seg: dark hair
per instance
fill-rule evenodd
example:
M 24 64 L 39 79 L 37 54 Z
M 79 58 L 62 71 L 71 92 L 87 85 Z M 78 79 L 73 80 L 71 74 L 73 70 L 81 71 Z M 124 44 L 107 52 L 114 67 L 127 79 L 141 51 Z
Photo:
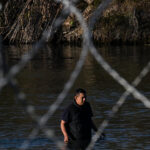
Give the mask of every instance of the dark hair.
M 85 94 L 86 96 L 86 91 L 84 89 L 80 88 L 79 88 L 77 89 L 76 90 L 75 96 L 76 95 L 77 95 L 81 93 Z

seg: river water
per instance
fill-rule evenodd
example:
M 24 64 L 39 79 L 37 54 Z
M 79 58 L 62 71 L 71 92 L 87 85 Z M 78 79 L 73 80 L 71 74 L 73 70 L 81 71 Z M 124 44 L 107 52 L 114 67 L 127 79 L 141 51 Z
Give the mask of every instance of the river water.
M 47 111 L 50 105 L 54 102 L 61 91 L 62 91 L 65 84 L 69 78 L 79 58 L 81 51 L 81 46 L 64 46 L 58 45 L 57 47 L 51 46 L 45 46 L 32 61 L 30 61 L 20 73 L 16 77 L 20 88 L 26 95 L 29 104 L 34 105 L 37 114 L 40 116 L 44 115 Z M 86 89 L 88 97 L 87 98 L 92 107 L 94 115 L 93 119 L 97 126 L 98 127 L 104 119 L 106 119 L 111 111 L 112 107 L 117 101 L 125 90 L 115 81 L 103 69 L 95 60 L 91 54 L 88 54 L 87 58 L 82 70 L 69 93 L 59 108 L 49 120 L 46 125 L 54 131 L 59 140 L 63 141 L 63 137 L 60 128 L 60 117 L 63 110 L 73 99 L 74 90 L 79 87 Z M 123 149 L 137 149 L 135 150 L 144 149 L 150 149 L 150 145 L 149 141 L 150 137 L 150 109 L 146 108 L 141 102 L 130 95 L 117 114 L 111 119 L 109 124 L 104 131 L 106 135 L 105 140 L 96 142 L 94 150 L 105 149 L 110 150 Z M 1 92 L 0 97 L 0 150 L 8 149 L 13 150 L 18 149 L 25 140 L 27 140 L 30 133 L 36 126 L 36 122 L 26 113 L 22 104 L 15 99 L 15 95 L 12 88 L 10 86 L 6 86 Z M 130 83 L 133 81 L 150 59 L 150 45 L 145 46 L 97 46 L 98 51 L 104 58 L 116 71 Z M 5 46 L 6 62 L 9 68 L 18 63 L 22 54 L 29 51 L 31 46 L 25 45 L 21 46 Z M 51 150 L 58 149 L 54 142 L 46 138 L 42 131 L 40 131 L 36 138 L 30 142 L 28 149 L 45 150 Z M 148 74 L 142 81 L 137 88 L 140 92 L 150 99 L 150 74 Z

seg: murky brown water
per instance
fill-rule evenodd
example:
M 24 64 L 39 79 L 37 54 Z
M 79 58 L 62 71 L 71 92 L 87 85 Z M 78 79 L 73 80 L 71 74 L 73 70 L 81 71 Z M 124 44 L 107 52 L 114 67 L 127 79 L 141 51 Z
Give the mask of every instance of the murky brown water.
M 21 89 L 26 93 L 29 103 L 35 106 L 36 111 L 38 115 L 42 115 L 47 112 L 49 105 L 54 102 L 59 94 L 63 89 L 64 85 L 69 78 L 70 75 L 73 70 L 81 52 L 81 47 L 73 46 L 61 46 L 55 47 L 45 46 L 33 60 L 29 62 L 23 70 L 16 76 Z M 119 98 L 124 91 L 124 89 L 109 76 L 95 60 L 89 53 L 84 66 L 79 76 L 67 97 L 51 119 L 47 123 L 47 127 L 54 129 L 56 134 L 59 139 L 64 140 L 60 130 L 59 124 L 61 113 L 65 106 L 72 101 L 74 90 L 79 87 L 86 88 L 88 95 L 88 100 L 92 106 L 94 114 L 94 120 L 97 126 L 104 120 L 111 111 L 112 106 L 116 103 Z M 123 149 L 150 149 L 150 145 L 149 141 L 150 137 L 150 118 L 149 116 L 150 110 L 144 107 L 142 103 L 131 96 L 129 96 L 123 106 L 109 124 L 105 131 L 107 137 L 104 141 L 100 141 L 95 144 L 95 150 L 104 149 L 110 150 Z M 18 149 L 23 141 L 27 138 L 31 131 L 36 127 L 36 123 L 26 113 L 21 103 L 16 101 L 14 97 L 13 90 L 8 86 L 2 90 L 0 97 L 0 149 Z M 124 78 L 131 83 L 150 59 L 150 46 L 110 46 L 108 47 L 98 47 L 99 52 L 111 66 L 119 72 Z M 14 46 L 8 46 L 10 47 L 5 47 L 7 63 L 10 67 L 18 62 L 22 54 L 28 51 L 29 46 L 22 46 L 18 47 Z M 40 132 L 34 141 L 31 142 L 29 149 L 35 149 L 37 150 L 46 149 L 50 150 L 57 149 L 54 143 L 46 138 L 42 132 Z M 150 98 L 150 73 L 143 80 L 138 89 L 141 93 Z

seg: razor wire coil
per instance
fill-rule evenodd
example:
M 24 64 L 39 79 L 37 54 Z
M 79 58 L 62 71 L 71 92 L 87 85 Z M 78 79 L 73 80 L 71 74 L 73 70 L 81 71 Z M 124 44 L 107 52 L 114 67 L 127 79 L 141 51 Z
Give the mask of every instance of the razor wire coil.
M 88 23 L 84 20 L 83 16 L 79 10 L 78 10 L 74 4 L 77 1 L 64 0 L 56 1 L 62 3 L 64 7 L 62 12 L 60 16 L 54 21 L 53 25 L 49 27 L 46 31 L 44 31 L 42 36 L 40 40 L 35 43 L 29 53 L 24 54 L 18 64 L 15 65 L 6 72 L 5 67 L 5 61 L 2 50 L 2 43 L 0 43 L 0 93 L 4 87 L 4 86 L 9 85 L 13 88 L 16 97 L 21 103 L 25 104 L 25 109 L 27 113 L 31 116 L 33 120 L 35 120 L 37 124 L 36 128 L 33 129 L 28 137 L 28 140 L 23 143 L 19 149 L 24 150 L 28 148 L 30 141 L 36 137 L 40 130 L 57 145 L 57 147 L 61 148 L 63 143 L 57 139 L 53 130 L 48 128 L 46 125 L 47 122 L 53 115 L 65 98 L 74 84 L 80 73 L 85 62 L 86 57 L 89 51 L 96 60 L 110 76 L 126 90 L 121 96 L 117 102 L 112 108 L 112 110 L 107 119 L 104 120 L 98 128 L 98 130 L 91 140 L 91 142 L 87 148 L 87 150 L 91 150 L 94 146 L 95 143 L 100 136 L 103 131 L 107 126 L 111 118 L 117 113 L 119 109 L 124 103 L 128 95 L 132 94 L 135 98 L 141 101 L 145 106 L 145 107 L 150 108 L 150 102 L 148 98 L 147 98 L 136 89 L 136 87 L 148 73 L 150 69 L 150 61 L 148 63 L 134 81 L 130 84 L 113 69 L 103 58 L 97 51 L 93 43 L 91 38 L 93 27 L 97 20 L 101 15 L 104 10 L 109 6 L 112 0 L 104 0 L 93 13 L 93 14 Z M 55 102 L 51 105 L 49 107 L 48 111 L 41 117 L 36 114 L 34 106 L 27 104 L 26 95 L 19 87 L 17 81 L 15 77 L 26 65 L 34 56 L 38 53 L 39 49 L 43 47 L 45 43 L 54 33 L 64 21 L 65 19 L 71 13 L 73 13 L 80 24 L 83 31 L 82 37 L 83 39 L 82 47 L 82 51 L 79 59 L 73 71 L 70 76 L 69 80 L 66 83 L 62 91 L 58 96 Z M 1 4 L 0 7 L 1 10 Z

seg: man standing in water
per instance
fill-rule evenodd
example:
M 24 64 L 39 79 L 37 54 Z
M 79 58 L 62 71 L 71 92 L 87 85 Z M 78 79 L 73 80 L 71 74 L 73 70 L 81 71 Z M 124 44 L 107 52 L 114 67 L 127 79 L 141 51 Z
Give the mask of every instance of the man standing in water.
M 84 89 L 78 88 L 80 89 L 77 89 L 75 94 L 74 101 L 67 107 L 63 113 L 61 120 L 61 129 L 64 136 L 64 142 L 69 144 L 70 143 L 76 143 L 76 146 L 80 147 L 82 144 L 82 147 L 86 147 L 90 141 L 91 139 L 91 130 L 97 131 L 97 129 L 95 125 L 92 120 L 93 113 L 90 105 L 86 100 L 86 92 Z M 86 143 L 85 145 L 82 143 Z M 75 148 L 75 144 L 73 147 Z

